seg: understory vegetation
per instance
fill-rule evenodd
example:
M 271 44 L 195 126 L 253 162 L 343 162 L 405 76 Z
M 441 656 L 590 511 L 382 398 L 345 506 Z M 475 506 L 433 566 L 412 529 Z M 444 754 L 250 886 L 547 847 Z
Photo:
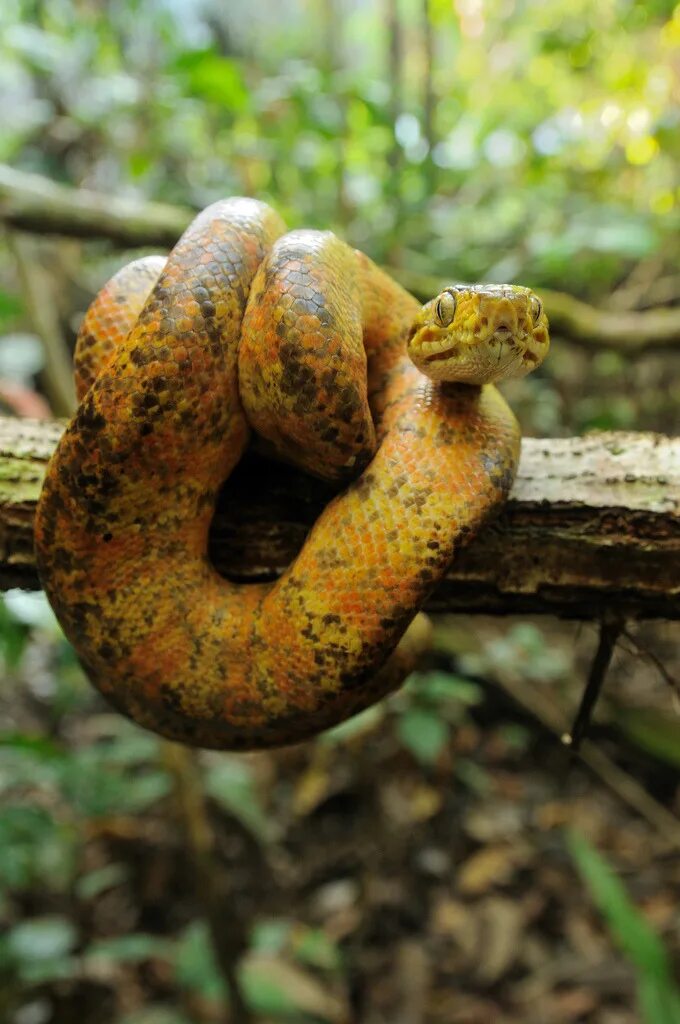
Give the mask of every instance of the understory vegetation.
M 41 594 L 10 590 L 0 600 L 0 1019 L 12 1024 L 210 1024 L 218 1021 L 361 1024 L 680 1024 L 680 825 L 679 635 L 676 622 L 630 622 L 618 643 L 582 760 L 558 741 L 576 707 L 597 646 L 599 625 L 538 617 L 439 616 L 431 656 L 401 692 L 335 730 L 297 748 L 252 756 L 182 751 L 122 719 L 92 691 Z M 537 373 L 503 388 L 527 435 L 557 437 L 599 430 L 678 432 L 680 400 L 680 6 L 664 0 L 522 0 L 237 0 L 3 0 L 0 11 L 0 164 L 80 189 L 198 209 L 227 194 L 248 194 L 270 201 L 291 225 L 333 229 L 420 293 L 430 281 L 511 281 L 558 291 L 620 316 L 663 309 L 678 312 L 678 330 L 661 344 L 617 349 L 615 342 L 555 335 L 550 357 Z M 80 318 L 97 289 L 132 253 L 103 236 L 82 239 L 24 233 L 8 227 L 0 239 L 0 400 L 7 415 L 67 415 L 70 405 L 70 358 Z M 36 280 L 50 315 L 36 315 Z

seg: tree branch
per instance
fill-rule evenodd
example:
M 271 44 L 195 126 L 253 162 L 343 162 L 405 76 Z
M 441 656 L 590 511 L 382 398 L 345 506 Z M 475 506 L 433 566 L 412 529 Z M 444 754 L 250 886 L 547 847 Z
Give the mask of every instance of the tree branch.
M 567 439 L 525 439 L 517 482 L 501 517 L 456 558 L 453 568 L 428 603 L 431 610 L 497 613 L 548 613 L 586 619 L 599 618 L 606 611 L 629 617 L 680 619 L 680 440 L 649 434 L 606 433 Z M 250 453 L 224 487 L 212 531 L 212 556 L 217 567 L 235 581 L 274 579 L 296 554 L 308 530 L 332 492 L 329 487 L 298 472 Z M 0 418 L 0 586 L 38 587 L 32 544 L 33 515 L 47 460 L 64 425 Z
M 84 238 L 105 238 L 125 247 L 172 246 L 192 218 L 193 212 L 187 208 L 105 195 L 82 189 L 77 190 L 51 181 L 39 175 L 20 172 L 0 163 L 0 221 L 12 227 L 39 234 L 56 234 Z M 680 308 L 663 308 L 639 312 L 598 309 L 562 292 L 539 288 L 554 331 L 587 348 L 608 348 L 637 354 L 680 345 Z M 424 301 L 437 294 L 449 280 L 400 268 L 386 268 L 405 287 Z
M 194 215 L 193 211 L 169 205 L 106 195 L 84 189 L 74 189 L 54 182 L 40 175 L 18 171 L 0 163 L 0 220 L 6 224 L 30 232 L 44 234 L 57 234 L 82 238 L 105 238 L 127 247 L 160 245 L 168 248 L 175 243 Z

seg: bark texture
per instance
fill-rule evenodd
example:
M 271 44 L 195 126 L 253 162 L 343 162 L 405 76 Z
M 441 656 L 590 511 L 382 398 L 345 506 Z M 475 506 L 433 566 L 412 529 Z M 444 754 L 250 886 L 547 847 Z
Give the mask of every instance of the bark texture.
M 551 613 L 589 620 L 610 609 L 635 617 L 680 619 L 680 440 L 651 434 L 599 433 L 580 438 L 524 440 L 520 470 L 510 501 L 497 521 L 458 556 L 449 574 L 428 603 L 431 610 L 500 613 Z M 212 531 L 212 555 L 219 570 L 236 581 L 269 580 L 281 572 L 294 556 L 332 488 L 251 452 L 224 486 Z M 64 424 L 0 418 L 0 585 L 38 588 L 32 541 L 33 516 L 45 467 Z

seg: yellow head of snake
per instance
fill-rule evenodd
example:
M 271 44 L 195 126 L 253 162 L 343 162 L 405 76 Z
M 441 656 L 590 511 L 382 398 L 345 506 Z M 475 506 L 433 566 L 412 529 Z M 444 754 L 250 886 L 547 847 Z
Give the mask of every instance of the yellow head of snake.
M 512 285 L 477 284 L 448 286 L 434 299 L 423 306 L 412 327 L 408 342 L 408 353 L 417 367 L 431 379 L 479 385 L 525 375 L 542 362 L 549 348 L 548 322 L 541 301 L 529 288 Z

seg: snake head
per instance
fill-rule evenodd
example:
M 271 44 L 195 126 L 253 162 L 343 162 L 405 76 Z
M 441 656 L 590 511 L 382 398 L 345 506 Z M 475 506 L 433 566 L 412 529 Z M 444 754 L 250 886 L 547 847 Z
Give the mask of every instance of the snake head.
M 477 284 L 473 285 L 451 285 L 422 307 L 411 329 L 408 340 L 408 353 L 415 365 L 430 379 L 479 385 L 525 375 L 542 362 L 549 349 L 548 321 L 541 301 L 530 288 L 514 285 Z

